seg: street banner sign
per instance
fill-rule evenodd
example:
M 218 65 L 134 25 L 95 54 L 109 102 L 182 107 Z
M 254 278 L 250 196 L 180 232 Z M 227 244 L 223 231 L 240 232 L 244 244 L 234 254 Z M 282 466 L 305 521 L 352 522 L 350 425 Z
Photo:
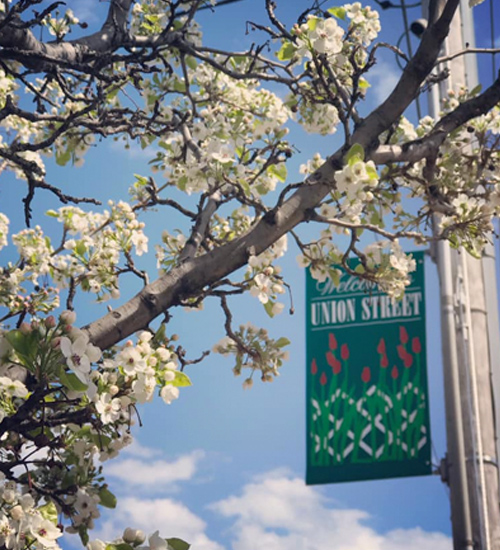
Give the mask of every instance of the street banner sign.
M 330 279 L 320 283 L 312 278 L 308 269 L 306 286 L 307 352 L 307 459 L 306 483 L 315 484 L 431 474 L 429 417 L 426 362 L 424 271 L 424 252 L 413 252 L 417 267 L 402 299 L 394 300 L 379 290 L 377 286 L 343 271 L 336 287 Z M 358 262 L 354 261 L 350 266 L 354 270 Z

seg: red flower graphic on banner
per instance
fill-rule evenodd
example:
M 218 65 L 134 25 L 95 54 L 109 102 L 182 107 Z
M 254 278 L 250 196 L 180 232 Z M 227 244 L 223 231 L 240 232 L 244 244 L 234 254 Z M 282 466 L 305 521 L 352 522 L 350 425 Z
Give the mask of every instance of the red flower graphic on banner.
M 322 373 L 321 377 L 320 378 L 320 383 L 323 387 L 324 386 L 327 384 L 327 377 L 325 373 Z
M 381 338 L 377 347 L 377 352 L 382 355 L 385 355 L 386 353 L 386 346 L 384 338 Z
M 371 377 L 371 372 L 369 367 L 364 367 L 363 372 L 362 370 L 361 378 L 364 383 L 368 383 L 370 381 Z
M 414 337 L 412 340 L 412 349 L 413 353 L 418 354 L 421 352 L 421 343 L 419 337 Z
M 413 357 L 411 354 L 407 353 L 405 357 L 403 359 L 403 363 L 405 367 L 405 368 L 409 368 L 412 366 L 413 362 Z
M 407 352 L 403 345 L 398 345 L 397 348 L 397 352 L 400 359 L 404 361 L 405 358 L 407 354 Z
M 332 333 L 330 333 L 329 336 L 329 346 L 331 350 L 336 350 L 338 346 L 338 344 L 335 335 Z
M 312 363 L 311 364 L 311 371 L 312 375 L 316 375 L 318 371 L 317 362 L 316 364 L 316 359 L 313 359 Z
M 386 368 L 388 367 L 389 363 L 388 358 L 386 354 L 385 354 L 381 357 L 380 362 L 380 366 L 385 369 Z
M 341 370 L 341 363 L 331 352 L 327 352 L 326 357 L 327 361 L 329 365 L 332 369 L 334 374 L 339 374 Z
M 348 360 L 350 355 L 348 346 L 346 345 L 348 344 L 342 344 L 341 349 L 341 357 L 343 361 Z
M 400 326 L 399 328 L 400 342 L 403 344 L 407 344 L 409 339 L 409 337 L 406 329 L 404 326 Z
M 396 366 L 393 366 L 392 370 L 391 371 L 391 376 L 394 380 L 398 378 L 399 374 L 398 370 Z

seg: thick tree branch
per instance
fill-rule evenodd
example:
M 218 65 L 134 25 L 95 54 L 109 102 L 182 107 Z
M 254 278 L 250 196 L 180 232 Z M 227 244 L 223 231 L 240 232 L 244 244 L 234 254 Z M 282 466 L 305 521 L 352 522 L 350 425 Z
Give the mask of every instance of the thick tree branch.
M 448 114 L 438 121 L 432 131 L 426 137 L 401 145 L 391 145 L 379 146 L 369 157 L 377 164 L 383 164 L 395 162 L 417 162 L 436 153 L 449 134 L 470 120 L 488 111 L 500 102 L 500 77 L 482 94 L 463 102 L 452 112 Z
M 150 321 L 166 310 L 195 295 L 205 287 L 226 276 L 244 265 L 250 254 L 259 254 L 306 218 L 308 211 L 316 207 L 329 192 L 334 184 L 334 172 L 340 169 L 345 150 L 349 143 L 334 154 L 283 204 L 267 214 L 245 235 L 200 257 L 190 259 L 146 287 L 127 303 L 86 327 L 92 342 L 103 350 L 148 325 Z M 386 101 L 366 118 L 353 134 L 351 143 L 359 143 L 369 153 L 377 147 L 378 136 L 398 119 L 417 94 L 421 84 L 434 67 L 442 43 L 449 31 L 450 22 L 459 0 L 448 0 L 439 18 L 426 32 L 416 53 L 406 67 L 397 85 Z
M 46 43 L 37 39 L 31 30 L 24 28 L 17 17 L 11 19 L 4 25 L 0 34 L 0 45 L 3 49 L 0 53 L 2 57 L 7 58 L 26 59 L 30 65 L 30 54 L 36 54 L 47 60 L 72 64 L 79 64 L 88 60 L 89 56 L 94 57 L 96 53 L 102 53 L 111 51 L 121 46 L 126 36 L 126 29 L 129 10 L 134 0 L 112 0 L 105 23 L 99 31 L 90 35 L 71 41 Z M 37 69 L 43 69 L 39 65 Z

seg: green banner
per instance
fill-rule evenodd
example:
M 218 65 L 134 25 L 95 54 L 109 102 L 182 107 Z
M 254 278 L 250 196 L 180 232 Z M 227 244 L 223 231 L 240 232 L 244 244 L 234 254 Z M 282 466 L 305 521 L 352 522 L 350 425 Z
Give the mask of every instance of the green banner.
M 306 483 L 314 484 L 431 474 L 429 417 L 426 366 L 424 271 L 423 252 L 414 252 L 417 270 L 411 274 L 412 280 L 402 300 L 393 300 L 373 285 L 343 271 L 339 285 L 335 287 L 331 281 L 317 282 L 307 273 L 307 462 Z

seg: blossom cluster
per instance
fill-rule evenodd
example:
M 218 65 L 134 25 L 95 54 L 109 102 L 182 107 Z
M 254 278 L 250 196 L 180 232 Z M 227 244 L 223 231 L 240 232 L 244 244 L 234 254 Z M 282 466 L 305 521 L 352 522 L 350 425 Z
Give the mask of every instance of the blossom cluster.
M 55 36 L 60 41 L 71 29 L 71 27 L 79 23 L 79 19 L 75 15 L 71 9 L 67 9 L 61 17 L 57 11 L 53 14 L 49 14 L 43 19 L 43 23 L 46 27 L 51 35 Z
M 56 509 L 53 503 L 37 506 L 35 501 L 31 494 L 21 492 L 15 482 L 6 480 L 4 476 L 0 473 L 0 545 L 10 550 L 35 550 L 47 549 L 56 550 L 60 549 L 57 539 L 62 536 L 62 532 L 58 526 Z
M 75 326 L 76 316 L 73 311 L 64 311 L 57 319 L 53 316 L 22 323 L 18 329 L 0 332 L 0 437 L 6 449 L 12 448 L 13 441 L 22 446 L 24 455 L 36 458 L 27 462 L 32 482 L 37 486 L 45 486 L 59 496 L 54 501 L 58 511 L 70 520 L 65 531 L 77 533 L 86 541 L 88 530 L 93 528 L 95 519 L 100 516 L 99 506 L 115 507 L 115 499 L 103 481 L 99 463 L 114 456 L 131 441 L 130 428 L 134 423 L 134 412 L 136 405 L 152 401 L 156 393 L 168 404 L 179 397 L 179 387 L 191 385 L 189 378 L 178 369 L 177 357 L 161 328 L 154 334 L 145 330 L 140 333 L 135 344 L 130 340 L 119 348 L 107 351 L 105 355 L 90 342 L 87 334 Z M 52 399 L 44 401 L 44 414 L 41 421 L 43 429 L 35 438 L 31 435 L 39 430 L 37 416 L 32 419 L 35 424 L 29 426 L 30 437 L 26 437 L 22 415 L 14 428 L 2 425 L 3 420 L 16 417 L 22 406 L 28 406 L 28 399 L 33 400 L 33 387 L 44 390 L 41 396 L 50 395 Z M 11 518 L 0 523 L 0 536 L 13 537 L 18 541 L 23 537 L 24 523 L 13 524 Z M 8 451 L 3 457 L 5 463 L 19 460 Z M 52 541 L 38 542 L 44 547 L 53 547 Z M 8 550 L 16 547 L 9 537 Z
M 286 174 L 284 161 L 289 150 L 287 142 L 283 139 L 289 131 L 283 126 L 289 117 L 289 111 L 278 96 L 252 82 L 240 83 L 217 71 L 208 64 L 200 63 L 193 66 L 190 76 L 191 93 L 198 102 L 207 104 L 189 124 L 189 136 L 184 132 L 170 136 L 160 142 L 160 148 L 153 162 L 153 169 L 162 171 L 172 185 L 189 194 L 214 191 L 220 189 L 227 194 L 236 190 L 249 197 L 258 198 L 275 189 L 278 182 L 283 181 Z M 148 104 L 155 105 L 170 86 L 185 86 L 175 73 L 143 85 Z M 273 162 L 269 164 L 269 155 L 253 154 L 253 149 L 270 151 L 274 156 Z M 174 107 L 183 107 L 182 100 L 172 102 Z M 263 147 L 254 148 L 260 140 Z M 166 112 L 165 117 L 173 116 Z M 210 100 L 216 97 L 216 102 Z
M 286 253 L 287 247 L 287 239 L 286 235 L 276 241 L 274 244 L 258 255 L 251 255 L 248 262 L 247 271 L 245 275 L 251 295 L 256 296 L 264 306 L 269 316 L 272 317 L 282 312 L 284 304 L 277 301 L 277 296 L 285 293 L 282 278 L 280 274 L 281 270 L 280 266 L 274 265 L 275 260 L 281 257 Z
M 263 382 L 272 382 L 275 376 L 279 376 L 279 369 L 288 358 L 288 352 L 282 349 L 289 344 L 289 340 L 283 337 L 277 340 L 272 339 L 266 330 L 248 323 L 240 326 L 233 335 L 225 337 L 213 347 L 213 351 L 225 356 L 234 355 L 236 363 L 233 372 L 238 377 L 244 369 L 250 369 L 250 374 L 244 381 L 244 388 L 251 388 L 253 383 L 253 374 L 258 371 Z
M 120 262 L 124 256 L 128 262 L 133 249 L 138 257 L 148 251 L 148 237 L 143 233 L 144 223 L 140 222 L 129 204 L 122 201 L 116 203 L 109 201 L 110 210 L 99 213 L 88 212 L 73 206 L 62 207 L 57 211 L 48 211 L 48 215 L 57 219 L 62 225 L 64 237 L 62 245 L 56 251 L 40 226 L 23 230 L 11 236 L 11 241 L 18 249 L 19 261 L 15 264 L 9 263 L 0 274 L 0 304 L 8 307 L 10 311 L 49 312 L 59 306 L 59 290 L 75 283 L 85 291 L 95 293 L 100 301 L 119 297 L 119 284 Z M 9 223 L 6 215 L 0 213 L 0 249 L 7 244 Z M 45 281 L 50 277 L 57 287 L 49 285 L 40 286 L 41 277 Z

